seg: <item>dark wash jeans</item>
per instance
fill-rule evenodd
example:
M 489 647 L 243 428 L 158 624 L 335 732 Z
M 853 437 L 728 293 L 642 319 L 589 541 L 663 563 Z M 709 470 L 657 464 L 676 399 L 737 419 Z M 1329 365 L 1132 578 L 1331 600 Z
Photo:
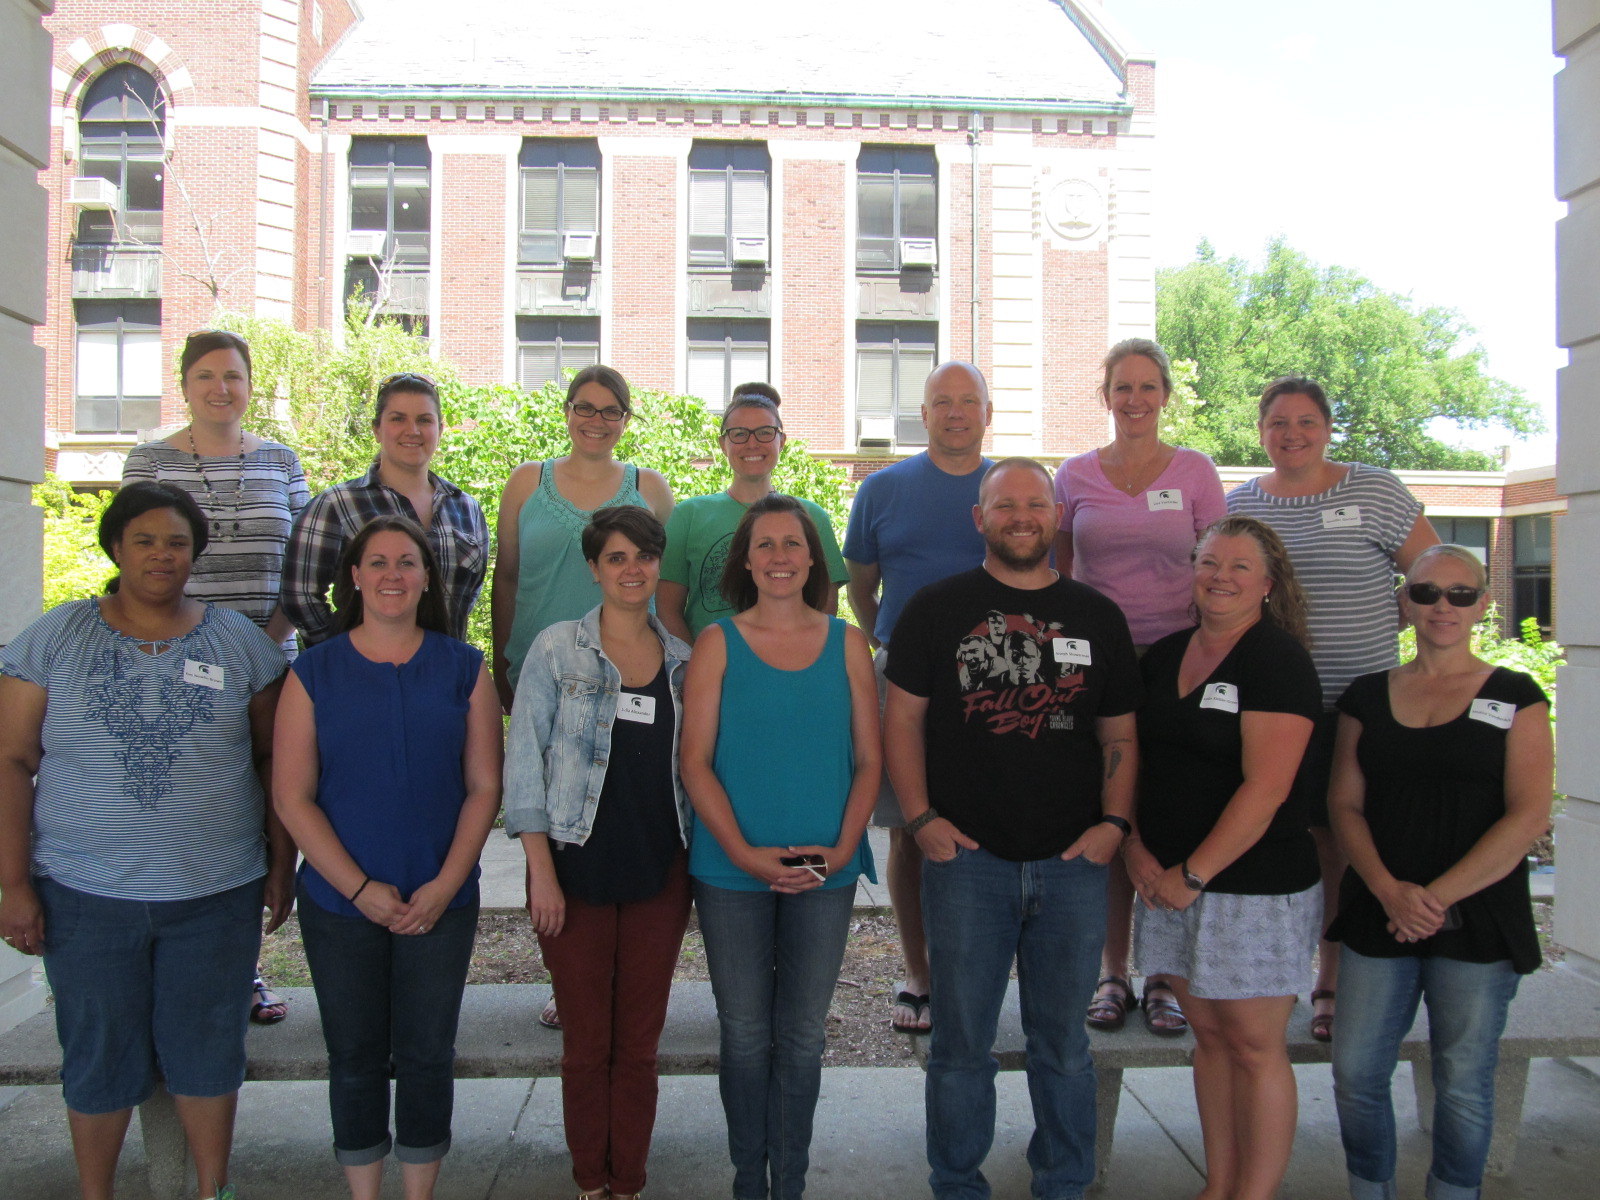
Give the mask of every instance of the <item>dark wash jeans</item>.
M 400 1162 L 427 1163 L 441 1159 L 449 1149 L 453 1098 L 454 1039 L 478 920 L 478 903 L 447 910 L 427 934 L 398 936 L 364 918 L 340 916 L 319 907 L 301 886 L 297 900 L 302 936 L 318 1001 L 329 1058 L 329 1094 L 336 1158 L 344 1166 L 362 1166 L 384 1158 L 392 1146 Z M 394 1080 L 394 1136 L 390 1137 L 390 1077 Z

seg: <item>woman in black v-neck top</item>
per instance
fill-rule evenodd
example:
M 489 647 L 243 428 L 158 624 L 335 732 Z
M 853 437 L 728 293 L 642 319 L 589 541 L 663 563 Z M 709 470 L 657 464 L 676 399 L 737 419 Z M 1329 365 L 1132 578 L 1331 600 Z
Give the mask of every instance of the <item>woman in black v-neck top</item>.
M 1547 698 L 1531 677 L 1485 663 L 1471 653 L 1471 630 L 1488 605 L 1485 570 L 1469 550 L 1447 545 L 1426 549 L 1413 565 L 1402 600 L 1403 613 L 1417 628 L 1418 657 L 1400 667 L 1359 677 L 1343 695 L 1330 809 L 1334 830 L 1351 862 L 1329 938 L 1345 944 L 1341 981 L 1341 1019 L 1334 1041 L 1335 1091 L 1353 1198 L 1393 1196 L 1396 1148 L 1390 1081 L 1402 1042 L 1421 999 L 1428 1004 L 1435 1101 L 1429 1195 L 1462 1200 L 1478 1196 L 1492 1129 L 1494 1072 L 1500 1035 L 1521 975 L 1537 969 L 1541 961 L 1529 896 L 1525 854 L 1548 825 L 1553 779 L 1553 751 Z

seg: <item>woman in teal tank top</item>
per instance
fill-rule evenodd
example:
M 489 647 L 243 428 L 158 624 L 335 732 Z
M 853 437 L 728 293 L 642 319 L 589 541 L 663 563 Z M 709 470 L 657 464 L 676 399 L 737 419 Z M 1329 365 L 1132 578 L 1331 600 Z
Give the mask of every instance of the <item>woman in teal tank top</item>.
M 616 370 L 599 364 L 576 373 L 569 387 L 564 409 L 572 448 L 567 455 L 542 462 L 523 463 L 511 474 L 502 495 L 497 524 L 497 550 L 491 600 L 496 685 L 506 713 L 511 710 L 517 674 L 534 638 L 545 628 L 559 621 L 580 619 L 600 602 L 600 591 L 581 553 L 580 536 L 595 509 L 629 504 L 649 509 L 665 524 L 674 504 L 671 488 L 659 472 L 616 461 L 613 450 L 635 413 L 628 384 Z
M 829 585 L 817 528 L 794 498 L 774 493 L 754 503 L 737 526 L 723 575 L 723 590 L 737 614 L 705 629 L 695 644 L 685 684 L 680 774 L 696 813 L 689 865 L 721 1030 L 720 1089 L 728 1125 L 734 1197 L 798 1200 L 803 1193 L 825 1038 L 825 1021 L 846 942 L 857 876 L 876 878 L 863 834 L 877 795 L 881 764 L 876 691 L 869 647 L 860 631 L 821 611 Z

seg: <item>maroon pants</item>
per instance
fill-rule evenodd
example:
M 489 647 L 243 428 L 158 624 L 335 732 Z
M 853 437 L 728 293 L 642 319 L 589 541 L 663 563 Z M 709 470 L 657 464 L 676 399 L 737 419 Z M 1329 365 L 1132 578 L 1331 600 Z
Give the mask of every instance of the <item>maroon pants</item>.
M 568 896 L 564 928 L 558 936 L 538 938 L 550 974 L 563 1028 L 562 1086 L 565 1130 L 577 1186 L 586 1192 L 608 1186 L 615 1192 L 632 1194 L 643 1190 L 657 1106 L 657 1048 L 665 1020 L 671 982 L 689 915 L 691 896 L 686 852 L 678 855 L 660 894 L 632 904 L 594 906 Z

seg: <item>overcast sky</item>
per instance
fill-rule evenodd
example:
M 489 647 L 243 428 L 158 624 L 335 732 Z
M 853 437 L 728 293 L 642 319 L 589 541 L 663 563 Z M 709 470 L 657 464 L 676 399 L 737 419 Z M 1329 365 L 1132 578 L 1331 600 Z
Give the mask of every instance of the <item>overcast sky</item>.
M 1158 166 L 1158 258 L 1163 266 L 1188 262 L 1199 239 L 1208 237 L 1221 253 L 1259 260 L 1267 239 L 1278 233 L 1321 264 L 1347 266 L 1420 303 L 1455 308 L 1477 329 L 1493 373 L 1515 384 L 1544 407 L 1554 431 L 1554 372 L 1566 359 L 1554 344 L 1554 222 L 1564 208 L 1553 199 L 1552 78 L 1560 62 L 1551 55 L 1550 5 L 1542 0 L 1326 0 L 1316 4 L 1260 0 L 1103 0 L 1134 47 L 1157 58 Z M 1513 448 L 1512 465 L 1529 466 L 1554 461 L 1553 434 Z

